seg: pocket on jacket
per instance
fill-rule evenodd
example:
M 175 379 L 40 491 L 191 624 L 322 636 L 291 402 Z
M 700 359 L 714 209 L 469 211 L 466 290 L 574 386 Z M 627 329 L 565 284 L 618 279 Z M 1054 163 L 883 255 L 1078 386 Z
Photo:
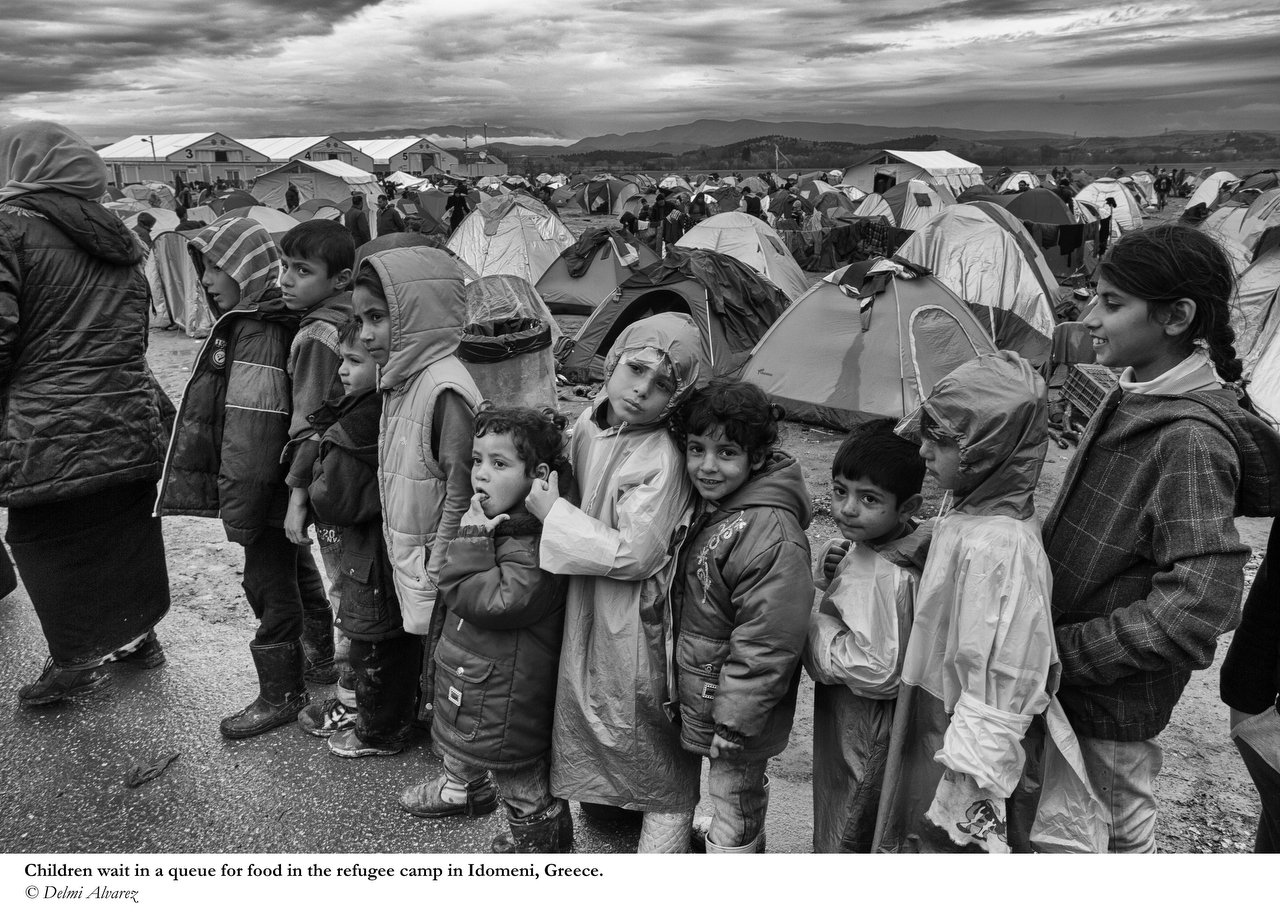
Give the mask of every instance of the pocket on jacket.
M 679 637 L 675 653 L 677 672 L 677 686 L 680 698 L 681 717 L 686 721 L 702 726 L 714 726 L 714 706 L 723 661 L 728 653 L 728 640 L 721 640 L 686 632 Z
M 374 575 L 375 560 L 371 555 L 344 548 L 341 554 L 340 571 L 342 580 L 339 610 L 339 626 L 349 631 L 359 631 L 381 621 L 385 599 Z
M 436 649 L 435 718 L 462 740 L 474 740 L 480 731 L 485 698 L 495 666 L 495 660 L 481 657 L 442 639 Z

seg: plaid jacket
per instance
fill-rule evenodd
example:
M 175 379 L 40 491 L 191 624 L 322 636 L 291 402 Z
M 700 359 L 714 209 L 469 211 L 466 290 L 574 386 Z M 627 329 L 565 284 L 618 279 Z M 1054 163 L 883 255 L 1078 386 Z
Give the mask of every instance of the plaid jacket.
M 1280 437 L 1238 406 L 1228 390 L 1175 397 L 1125 394 L 1117 388 L 1110 394 L 1087 429 L 1043 530 L 1054 581 L 1052 606 L 1062 674 L 1058 696 L 1076 730 L 1085 736 L 1124 741 L 1150 739 L 1164 728 L 1193 670 L 1211 665 L 1218 637 L 1239 624 L 1244 564 L 1250 553 L 1235 531 L 1234 515 L 1274 515 L 1277 504 L 1273 491 L 1280 483 Z

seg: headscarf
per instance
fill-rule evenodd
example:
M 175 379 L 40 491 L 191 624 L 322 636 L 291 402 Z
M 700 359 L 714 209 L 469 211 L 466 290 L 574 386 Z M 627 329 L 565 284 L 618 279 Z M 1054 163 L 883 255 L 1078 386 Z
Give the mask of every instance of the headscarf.
M 0 130 L 0 203 L 30 192 L 59 191 L 85 200 L 96 201 L 105 193 L 108 181 L 108 171 L 102 159 L 83 138 L 62 125 L 47 121 L 27 121 Z

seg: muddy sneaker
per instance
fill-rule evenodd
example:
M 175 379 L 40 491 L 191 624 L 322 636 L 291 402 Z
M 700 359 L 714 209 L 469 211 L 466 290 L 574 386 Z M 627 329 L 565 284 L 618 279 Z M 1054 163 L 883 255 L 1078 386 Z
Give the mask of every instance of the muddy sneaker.
M 167 661 L 163 648 L 153 630 L 148 632 L 142 642 L 133 650 L 122 654 L 118 652 L 110 658 L 109 662 L 116 663 L 140 669 L 154 669 L 165 665 Z
M 424 783 L 407 788 L 401 795 L 399 801 L 401 807 L 414 816 L 429 818 L 438 818 L 464 815 L 471 818 L 491 813 L 498 808 L 497 788 L 487 774 L 484 778 L 467 786 L 465 800 L 458 802 L 445 801 L 441 793 L 449 777 L 442 773 L 439 777 Z
M 404 750 L 406 745 L 403 741 L 383 744 L 362 741 L 353 727 L 335 733 L 329 738 L 328 745 L 331 753 L 342 758 L 358 758 L 368 756 L 390 756 L 399 754 Z
M 59 667 L 49 657 L 40 676 L 35 682 L 22 686 L 17 693 L 20 703 L 26 706 L 39 706 L 53 704 L 71 696 L 87 693 L 94 691 L 107 681 L 108 673 L 100 667 L 86 670 L 67 670 Z
M 335 697 L 325 701 L 315 702 L 307 706 L 298 716 L 297 721 L 300 728 L 305 732 L 317 737 L 327 738 L 342 730 L 354 728 L 358 711 L 353 707 L 348 707 Z

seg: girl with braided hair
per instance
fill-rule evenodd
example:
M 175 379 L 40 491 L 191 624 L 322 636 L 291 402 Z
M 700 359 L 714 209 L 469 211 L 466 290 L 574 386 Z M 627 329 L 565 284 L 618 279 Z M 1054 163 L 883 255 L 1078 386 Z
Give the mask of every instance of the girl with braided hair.
M 1152 788 L 1163 759 L 1158 739 L 1193 671 L 1211 665 L 1218 637 L 1239 624 L 1248 547 L 1239 539 L 1234 516 L 1274 516 L 1280 500 L 1280 436 L 1253 414 L 1243 394 L 1228 309 L 1235 279 L 1228 259 L 1211 237 L 1184 225 L 1167 225 L 1125 234 L 1102 261 L 1095 305 L 1085 319 L 1100 363 L 1125 371 L 1088 426 L 1042 532 L 1053 575 L 1052 611 L 1062 671 L 1058 696 L 1080 741 L 1090 779 L 1110 811 L 1112 851 L 1154 852 L 1157 807 Z

